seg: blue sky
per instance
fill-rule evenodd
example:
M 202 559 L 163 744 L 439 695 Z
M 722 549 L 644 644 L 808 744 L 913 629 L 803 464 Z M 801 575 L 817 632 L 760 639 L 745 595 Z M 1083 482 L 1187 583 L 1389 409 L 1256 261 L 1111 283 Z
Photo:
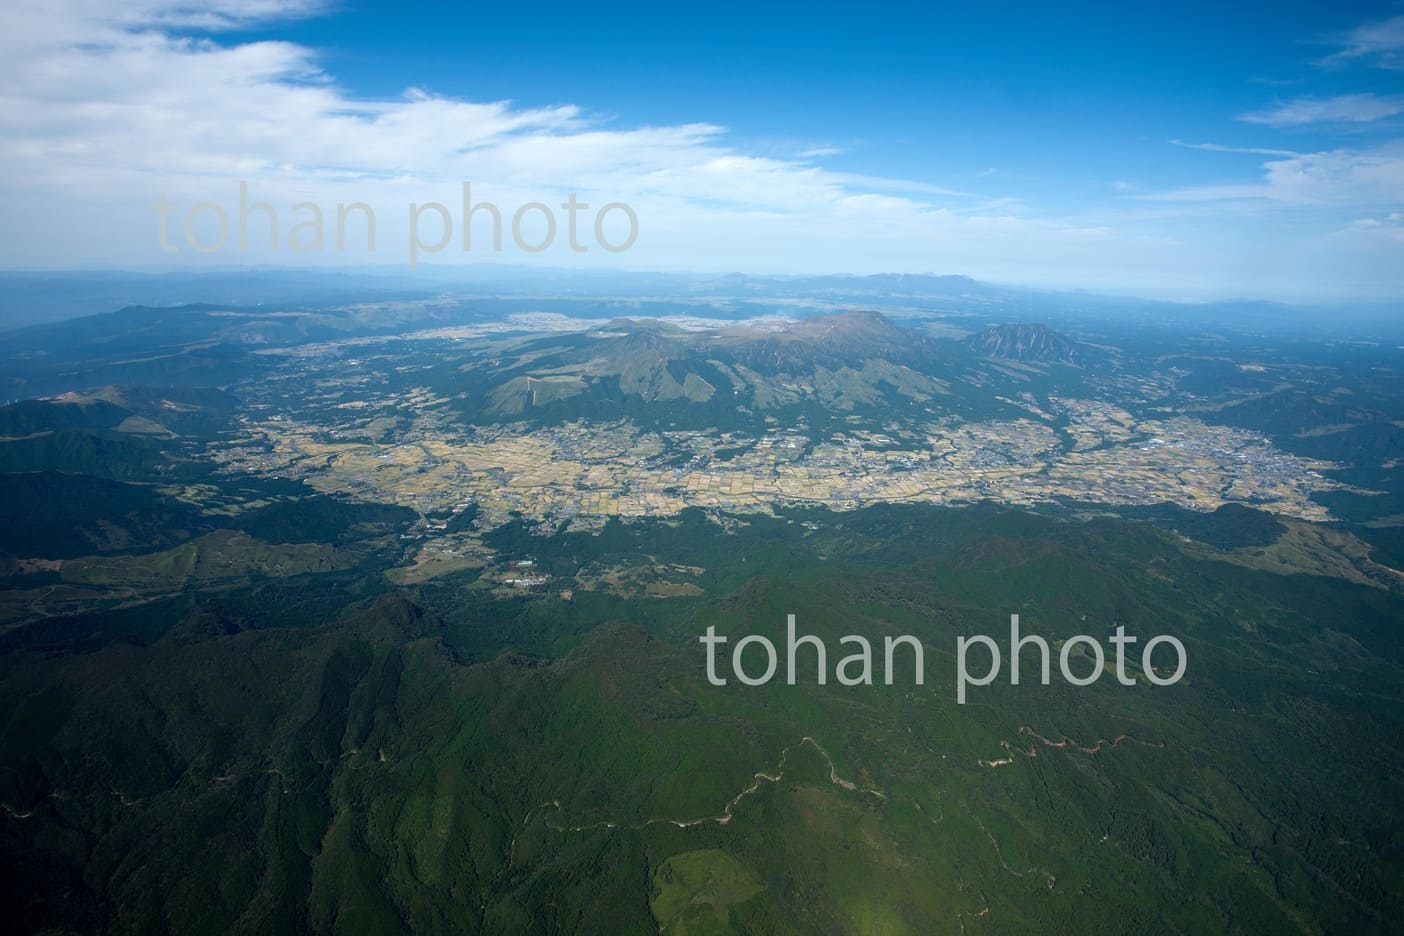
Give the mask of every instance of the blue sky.
M 1370 7 L 1329 9 L 1322 3 L 1277 6 L 1269 15 L 1249 5 L 1103 4 L 1075 9 L 1045 2 L 982 6 L 917 3 L 877 9 L 849 3 L 818 10 L 810 4 L 706 6 L 691 13 L 658 13 L 659 3 L 615 6 L 612 12 L 571 3 L 512 10 L 506 5 L 347 4 L 338 14 L 264 32 L 263 38 L 288 38 L 320 50 L 330 71 L 360 94 L 394 97 L 409 83 L 438 94 L 473 100 L 511 99 L 524 107 L 577 104 L 629 123 L 707 122 L 727 126 L 736 146 L 785 158 L 818 148 L 839 148 L 824 165 L 949 185 L 969 182 L 991 168 L 1030 176 L 1039 195 L 1076 209 L 1086 197 L 1105 196 L 1106 180 L 1134 170 L 1149 184 L 1215 180 L 1227 163 L 1166 149 L 1171 138 L 1212 139 L 1243 146 L 1283 146 L 1284 138 L 1266 127 L 1231 123 L 1234 117 L 1301 94 L 1334 95 L 1404 83 L 1354 69 L 1312 67 L 1337 47 L 1332 41 L 1368 19 Z
M 726 5 L 661 13 L 658 5 L 425 5 L 219 0 L 199 7 L 167 0 L 12 0 L 0 14 L 6 107 L 0 109 L 0 209 L 17 222 L 0 236 L 0 267 L 188 267 L 213 264 L 406 265 L 409 239 L 438 240 L 437 217 L 412 225 L 407 206 L 434 201 L 457 208 L 462 181 L 509 216 L 526 202 L 625 202 L 636 213 L 638 237 L 628 251 L 570 250 L 559 235 L 548 250 L 489 253 L 458 250 L 462 223 L 442 251 L 420 253 L 433 264 L 487 261 L 707 271 L 966 273 L 997 281 L 1169 296 L 1394 297 L 1404 294 L 1404 4 L 1082 5 Z M 235 236 L 213 253 L 190 249 L 181 222 L 192 205 L 210 201 L 237 215 L 240 182 L 279 212 L 279 248 L 271 251 L 261 228 L 240 251 Z M 378 250 L 332 249 L 330 232 L 316 251 L 289 250 L 295 203 L 316 204 L 326 217 L 351 200 L 374 206 Z M 157 241 L 157 197 L 174 205 L 165 242 Z M 218 235 L 213 212 L 192 218 L 196 240 Z M 527 242 L 547 233 L 526 219 Z

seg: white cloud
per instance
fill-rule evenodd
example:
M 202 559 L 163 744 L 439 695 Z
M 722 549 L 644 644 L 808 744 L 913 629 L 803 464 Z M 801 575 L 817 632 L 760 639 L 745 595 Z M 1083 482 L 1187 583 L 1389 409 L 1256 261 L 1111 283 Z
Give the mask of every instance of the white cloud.
M 628 127 L 600 119 L 576 106 L 521 107 L 509 101 L 471 102 L 412 88 L 397 100 L 366 99 L 342 90 L 306 47 L 286 42 L 220 42 L 220 30 L 272 17 L 309 15 L 319 4 L 279 4 L 263 0 L 221 0 L 198 10 L 182 1 L 15 0 L 0 12 L 0 51 L 9 57 L 0 98 L 0 191 L 10 215 L 30 224 L 23 236 L 2 245 L 13 263 L 52 261 L 60 234 L 73 262 L 93 261 L 111 242 L 76 249 L 83 234 L 114 233 L 124 263 L 139 255 L 158 262 L 153 204 L 160 193 L 183 205 L 209 200 L 228 205 L 245 179 L 254 197 L 285 209 L 293 202 L 369 201 L 381 217 L 403 218 L 410 201 L 456 203 L 460 181 L 472 181 L 475 195 L 509 207 L 577 192 L 585 202 L 626 201 L 639 213 L 643 237 L 629 262 L 726 267 L 774 261 L 793 267 L 957 268 L 963 264 L 1067 256 L 1107 237 L 1104 231 L 1011 215 L 1012 199 L 988 200 L 995 217 L 945 210 L 953 200 L 975 201 L 970 196 L 930 183 L 829 171 L 817 162 L 829 149 L 812 149 L 795 160 L 756 155 L 729 145 L 725 128 L 699 123 Z M 1019 231 L 1027 241 L 1012 252 L 1008 237 Z
M 1404 245 L 1404 212 L 1392 212 L 1386 216 L 1377 218 L 1364 218 L 1353 221 L 1344 228 L 1336 232 L 1334 236 L 1341 238 L 1354 239 L 1358 238 L 1376 242 L 1383 241 L 1391 245 Z
M 1336 43 L 1340 48 L 1334 53 L 1321 60 L 1319 64 L 1326 66 L 1336 66 L 1358 63 L 1386 69 L 1404 69 L 1404 14 L 1380 21 L 1364 24 L 1349 32 Z
M 1279 156 L 1260 164 L 1261 176 L 1254 182 L 1190 186 L 1138 196 L 1147 200 L 1193 202 L 1256 200 L 1295 206 L 1361 206 L 1380 207 L 1404 204 L 1404 144 L 1393 143 L 1367 150 L 1342 149 L 1306 154 L 1265 151 Z M 1205 145 L 1199 148 L 1231 152 L 1258 152 Z
M 1381 96 L 1371 93 L 1359 93 L 1326 98 L 1301 97 L 1269 108 L 1240 115 L 1238 119 L 1245 122 L 1280 127 L 1288 127 L 1322 123 L 1367 123 L 1404 113 L 1404 96 Z
M 1289 150 L 1271 148 L 1241 147 L 1210 143 L 1191 143 L 1178 140 L 1170 140 L 1171 145 L 1183 148 L 1212 152 L 1233 154 L 1293 157 L 1300 155 L 1299 153 Z

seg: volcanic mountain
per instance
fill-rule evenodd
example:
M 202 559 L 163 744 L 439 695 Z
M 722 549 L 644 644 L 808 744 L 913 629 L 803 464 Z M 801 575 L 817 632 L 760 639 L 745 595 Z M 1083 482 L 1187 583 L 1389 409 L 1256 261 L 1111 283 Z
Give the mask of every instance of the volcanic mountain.
M 736 326 L 718 331 L 707 344 L 713 349 L 733 356 L 739 363 L 766 372 L 791 372 L 811 369 L 816 365 L 837 368 L 872 359 L 917 366 L 934 357 L 936 344 L 920 333 L 897 325 L 877 311 L 854 311 L 839 314 L 814 316 L 796 321 L 785 321 L 772 324 Z
M 971 350 L 987 356 L 1022 362 L 1065 363 L 1075 363 L 1082 357 L 1079 346 L 1057 332 L 1043 325 L 1035 323 L 994 325 L 972 336 L 967 342 Z
M 789 321 L 756 321 L 698 329 L 656 320 L 617 319 L 598 329 L 565 335 L 527 338 L 475 374 L 489 383 L 470 394 L 482 416 L 491 419 L 540 418 L 549 420 L 599 415 L 605 406 L 637 420 L 716 426 L 794 408 L 838 414 L 879 407 L 920 408 L 946 412 L 969 401 L 950 394 L 951 378 L 970 358 L 960 346 L 899 325 L 875 311 L 856 311 Z

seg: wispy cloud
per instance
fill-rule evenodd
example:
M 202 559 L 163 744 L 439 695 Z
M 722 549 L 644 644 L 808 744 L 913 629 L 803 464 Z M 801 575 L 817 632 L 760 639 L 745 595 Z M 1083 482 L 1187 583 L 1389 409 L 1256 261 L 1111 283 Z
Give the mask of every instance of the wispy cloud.
M 1355 206 L 1381 208 L 1404 204 L 1404 144 L 1393 143 L 1362 150 L 1341 149 L 1312 153 L 1249 150 L 1201 144 L 1194 148 L 1231 152 L 1262 152 L 1276 157 L 1260 164 L 1260 178 L 1250 182 L 1187 186 L 1137 196 L 1143 199 L 1156 201 L 1201 202 L 1251 200 L 1294 206 Z
M 1281 149 L 1252 147 L 1243 147 L 1210 143 L 1193 143 L 1175 139 L 1168 142 L 1172 145 L 1183 148 L 1212 152 L 1233 154 L 1293 157 L 1302 155 L 1294 151 Z
M 1243 114 L 1237 119 L 1249 123 L 1280 127 L 1288 127 L 1327 123 L 1367 123 L 1404 113 L 1404 96 L 1382 96 L 1371 93 L 1358 93 L 1325 98 L 1301 97 L 1260 110 Z
M 1386 216 L 1357 219 L 1333 235 L 1338 238 L 1371 240 L 1394 245 L 1404 245 L 1404 212 L 1392 212 Z
M 1317 63 L 1326 67 L 1360 64 L 1393 70 L 1404 69 L 1404 14 L 1383 20 L 1364 24 L 1336 40 L 1333 44 L 1338 46 L 1338 50 L 1322 59 Z

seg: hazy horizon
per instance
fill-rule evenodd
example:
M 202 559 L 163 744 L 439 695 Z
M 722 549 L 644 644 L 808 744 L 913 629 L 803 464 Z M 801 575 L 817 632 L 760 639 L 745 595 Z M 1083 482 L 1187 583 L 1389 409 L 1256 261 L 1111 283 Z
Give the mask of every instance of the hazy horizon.
M 1398 298 L 1392 295 L 1370 296 L 1310 296 L 1294 293 L 1203 292 L 1190 290 L 1117 288 L 1109 285 L 1066 283 L 1048 284 L 978 276 L 959 271 L 915 270 L 886 270 L 867 272 L 836 270 L 814 273 L 762 271 L 683 269 L 678 270 L 578 267 L 531 263 L 465 263 L 453 265 L 424 264 L 415 272 L 393 264 L 374 266 L 309 266 L 266 264 L 175 267 L 101 266 L 0 268 L 0 276 L 71 277 L 216 277 L 242 274 L 267 275 L 348 276 L 393 281 L 406 290 L 421 282 L 425 288 L 491 288 L 508 280 L 542 276 L 577 277 L 582 294 L 593 294 L 589 288 L 603 282 L 622 285 L 631 278 L 675 278 L 680 281 L 720 280 L 738 276 L 757 281 L 792 282 L 824 278 L 861 280 L 889 277 L 965 279 L 981 287 L 1034 294 L 1179 305 L 1243 304 L 1261 303 L 1317 312 L 1339 309 L 1391 307 Z

